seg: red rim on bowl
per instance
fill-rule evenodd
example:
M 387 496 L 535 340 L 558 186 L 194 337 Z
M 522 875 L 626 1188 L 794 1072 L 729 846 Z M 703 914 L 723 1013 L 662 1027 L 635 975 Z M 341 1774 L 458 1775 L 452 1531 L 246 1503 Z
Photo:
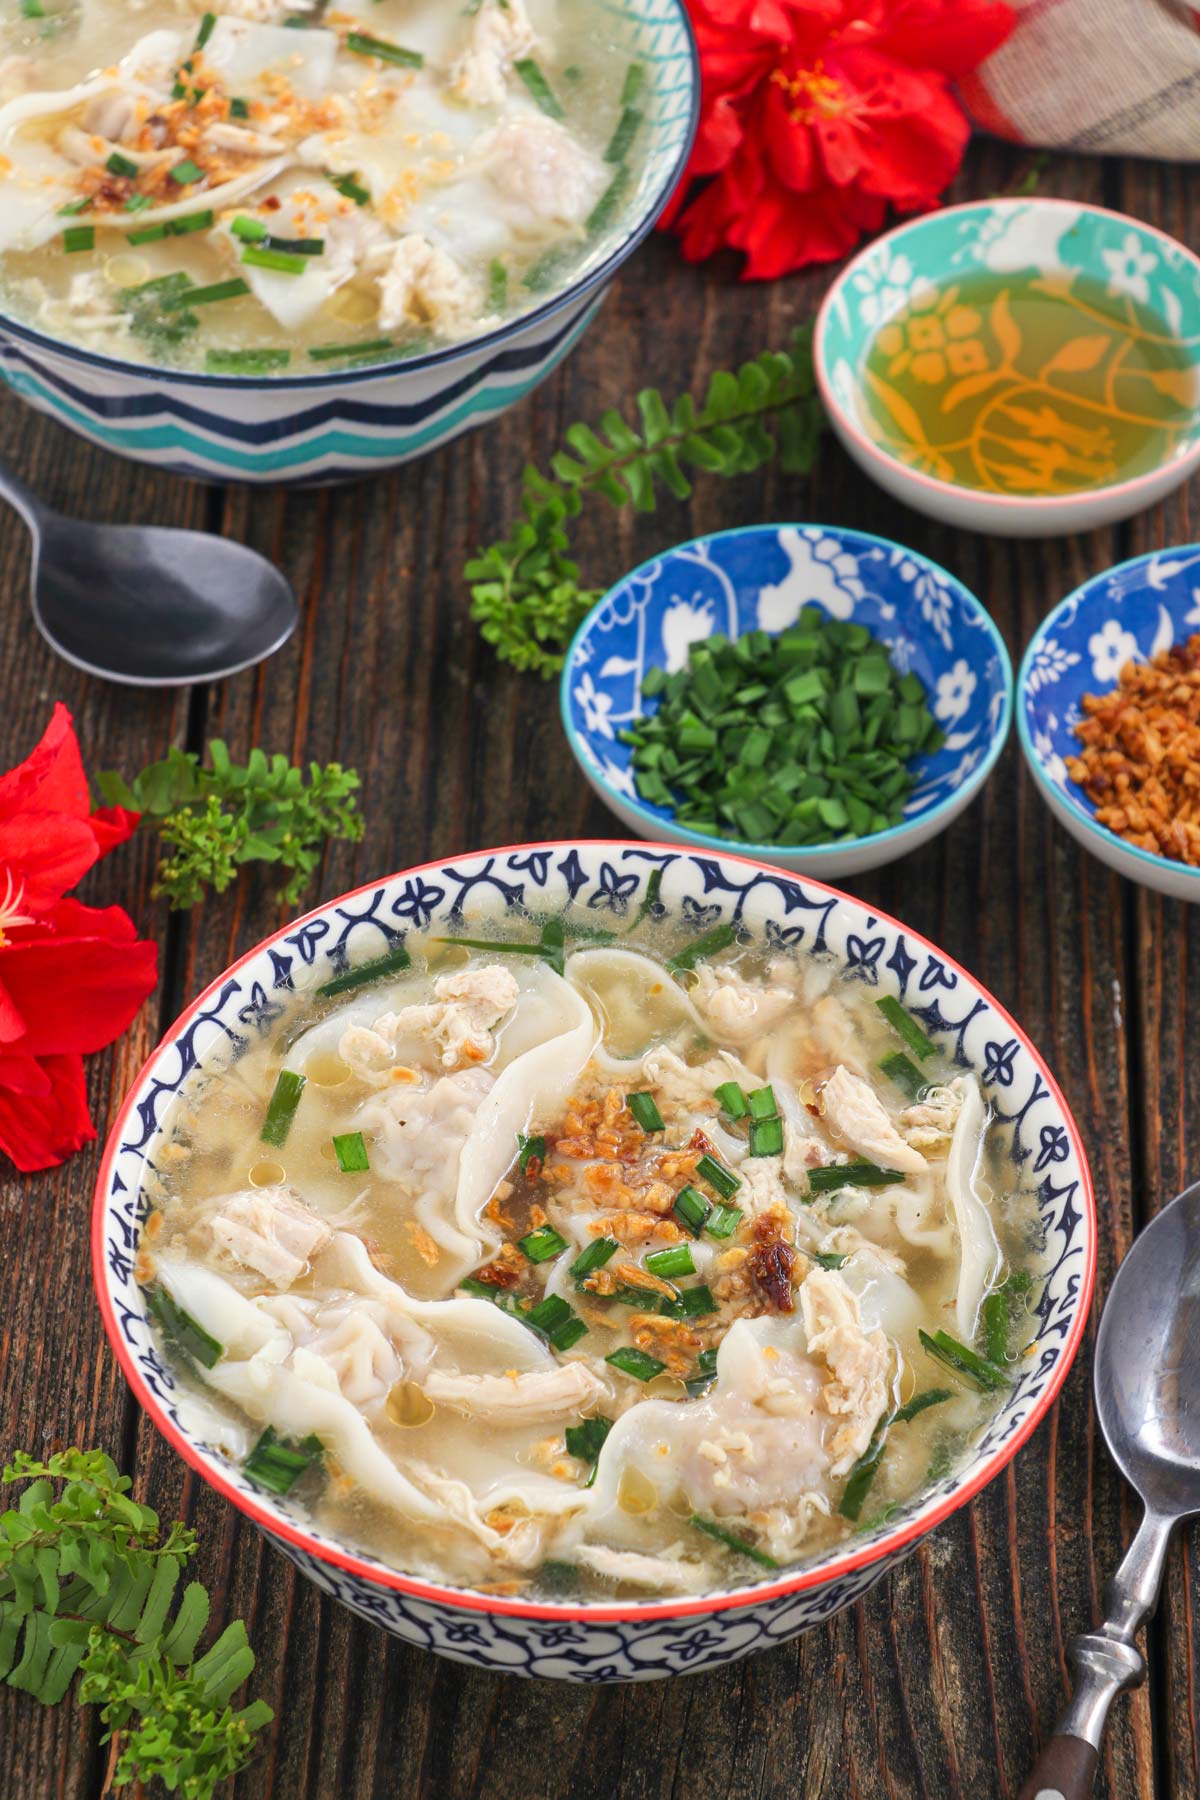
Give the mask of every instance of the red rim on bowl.
M 824 338 L 829 317 L 837 299 L 861 265 L 881 247 L 911 231 L 921 222 L 909 219 L 876 238 L 846 264 L 826 294 L 818 312 L 813 337 L 814 374 L 822 403 L 830 416 L 872 464 L 899 474 L 907 481 L 941 496 L 969 497 L 972 502 L 1009 511 L 1027 509 L 1050 515 L 1086 500 L 1132 495 L 1161 478 L 1168 468 L 1178 468 L 1180 482 L 1185 478 L 1188 459 L 1200 454 L 1200 425 L 1195 430 L 1192 441 L 1178 455 L 1133 478 L 1071 493 L 1047 496 L 996 493 L 933 477 L 911 467 L 879 448 L 835 394 L 826 364 Z M 1143 221 L 1106 207 L 1045 197 L 966 202 L 938 210 L 938 218 L 982 209 L 1000 210 L 1057 205 L 1133 224 L 1138 230 L 1176 249 L 1191 262 L 1196 278 L 1200 281 L 1200 258 L 1180 240 Z
M 446 856 L 368 882 L 288 922 L 222 971 L 173 1023 L 137 1074 L 108 1134 L 93 1200 L 92 1235 L 93 1274 L 106 1335 L 137 1401 L 178 1454 L 235 1507 L 276 1538 L 371 1585 L 384 1587 L 426 1603 L 501 1616 L 560 1621 L 639 1622 L 708 1614 L 752 1606 L 828 1584 L 893 1554 L 932 1530 L 969 1501 L 1008 1464 L 1044 1418 L 1062 1386 L 1086 1328 L 1096 1268 L 1096 1210 L 1091 1173 L 1079 1130 L 1057 1082 L 1023 1029 L 970 973 L 919 933 L 872 906 L 877 921 L 901 931 L 974 987 L 1030 1056 L 1060 1111 L 1080 1170 L 1083 1211 L 1088 1228 L 1083 1277 L 1068 1335 L 1045 1389 L 1018 1430 L 929 1515 L 912 1517 L 873 1543 L 774 1580 L 711 1595 L 622 1604 L 525 1601 L 427 1582 L 311 1536 L 295 1521 L 239 1490 L 217 1461 L 205 1458 L 171 1421 L 145 1381 L 120 1332 L 107 1283 L 105 1221 L 111 1173 L 127 1121 L 151 1067 L 233 974 L 300 926 L 336 906 L 369 894 L 385 882 L 430 872 L 444 866 Z M 626 848 L 629 839 L 573 839 L 504 846 L 469 854 L 483 857 L 586 848 Z M 861 907 L 855 897 L 805 876 L 806 886 Z M 768 865 L 722 851 L 722 860 L 776 875 Z M 680 846 L 637 841 L 636 849 L 678 856 Z

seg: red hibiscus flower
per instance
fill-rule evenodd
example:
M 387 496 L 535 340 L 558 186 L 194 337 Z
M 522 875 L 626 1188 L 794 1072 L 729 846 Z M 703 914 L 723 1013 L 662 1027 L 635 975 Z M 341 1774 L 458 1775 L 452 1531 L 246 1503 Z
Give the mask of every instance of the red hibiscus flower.
M 96 909 L 63 897 L 88 868 L 135 830 L 139 815 L 117 808 L 93 811 L 70 713 L 60 703 L 40 744 L 25 762 L 0 778 L 0 1147 L 24 1173 L 56 1165 L 96 1135 L 86 1101 L 83 1056 L 105 1047 L 126 1029 L 157 981 L 157 947 L 139 940 L 132 922 L 120 907 Z
M 700 260 L 723 246 L 745 252 L 744 279 L 772 279 L 809 263 L 843 257 L 865 232 L 880 228 L 888 203 L 905 213 L 933 207 L 959 166 L 971 128 L 950 87 L 999 46 L 1012 30 L 1016 16 L 1005 0 L 688 0 L 702 65 L 702 117 L 695 150 L 665 222 L 676 225 L 689 260 Z M 689 202 L 689 185 L 695 177 L 713 177 Z

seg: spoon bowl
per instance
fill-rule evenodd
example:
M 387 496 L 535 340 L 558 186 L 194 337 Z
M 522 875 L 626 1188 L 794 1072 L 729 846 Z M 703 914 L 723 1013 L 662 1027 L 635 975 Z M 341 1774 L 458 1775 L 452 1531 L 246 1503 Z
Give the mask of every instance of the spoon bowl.
M 68 662 L 90 674 L 126 685 L 154 687 L 187 685 L 225 678 L 268 657 L 288 639 L 297 624 L 298 608 L 292 588 L 277 568 L 255 551 L 227 539 L 199 531 L 153 526 L 95 525 L 64 516 L 47 507 L 7 471 L 0 468 L 0 492 L 23 517 L 33 536 L 31 603 L 36 626 L 54 650 Z

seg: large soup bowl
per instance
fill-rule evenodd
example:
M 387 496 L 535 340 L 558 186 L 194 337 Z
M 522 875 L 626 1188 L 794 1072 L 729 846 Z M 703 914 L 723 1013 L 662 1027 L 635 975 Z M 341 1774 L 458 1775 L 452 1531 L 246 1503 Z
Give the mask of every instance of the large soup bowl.
M 647 71 L 641 97 L 640 167 L 617 224 L 597 238 L 569 285 L 548 293 L 542 303 L 498 328 L 421 356 L 337 371 L 281 376 L 207 374 L 126 361 L 53 336 L 0 311 L 0 376 L 32 405 L 104 448 L 195 478 L 220 482 L 323 484 L 371 474 L 424 454 L 494 417 L 525 396 L 566 357 L 593 319 L 617 270 L 649 233 L 683 171 L 693 139 L 699 100 L 698 61 L 684 0 L 599 0 L 623 56 L 640 58 Z
M 107 1143 L 93 1206 L 94 1271 L 105 1328 L 139 1403 L 180 1454 L 326 1593 L 410 1643 L 489 1670 L 581 1681 L 645 1679 L 710 1668 L 795 1636 L 855 1601 L 1006 1465 L 1051 1407 L 1084 1331 L 1093 1281 L 1096 1238 L 1092 1182 L 1077 1128 L 1047 1066 L 1012 1018 L 954 961 L 902 925 L 831 888 L 746 859 L 646 843 L 580 841 L 519 846 L 438 861 L 376 881 L 287 925 L 232 966 L 184 1012 L 147 1063 L 123 1105 Z M 1018 1177 L 1035 1189 L 1042 1228 L 1034 1262 L 1045 1281 L 1031 1322 L 1034 1340 L 1009 1393 L 963 1465 L 889 1520 L 802 1567 L 757 1582 L 696 1597 L 604 1602 L 500 1597 L 409 1577 L 313 1527 L 300 1510 L 262 1492 L 186 1423 L 175 1372 L 162 1360 L 133 1268 L 154 1163 L 176 1109 L 203 1071 L 232 1061 L 270 1030 L 289 1000 L 351 965 L 377 957 L 417 928 L 485 928 L 519 906 L 619 928 L 635 918 L 654 871 L 662 872 L 656 908 L 700 932 L 723 920 L 739 925 L 752 941 L 830 960 L 876 995 L 893 994 L 982 1081 Z

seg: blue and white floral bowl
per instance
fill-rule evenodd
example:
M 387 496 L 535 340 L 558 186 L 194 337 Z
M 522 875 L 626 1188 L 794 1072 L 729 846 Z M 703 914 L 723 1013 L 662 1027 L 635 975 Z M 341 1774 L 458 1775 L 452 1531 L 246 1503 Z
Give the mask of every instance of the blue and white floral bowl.
M 997 274 L 1080 272 L 1103 285 L 1109 295 L 1151 307 L 1186 346 L 1200 372 L 1200 258 L 1175 239 L 1125 215 L 1056 198 L 971 202 L 909 221 L 874 241 L 842 270 L 822 303 L 814 334 L 815 376 L 832 425 L 847 451 L 880 486 L 911 506 L 955 526 L 999 535 L 1048 536 L 1095 528 L 1146 509 L 1200 468 L 1200 403 L 1168 458 L 1141 476 L 1103 487 L 1044 497 L 978 491 L 941 479 L 926 466 L 932 462 L 915 435 L 901 456 L 876 442 L 862 393 L 862 369 L 876 331 L 908 306 L 919 290 L 984 271 Z M 945 358 L 935 349 L 946 382 L 954 379 L 952 344 Z M 927 330 L 942 330 L 933 319 Z
M 584 620 L 567 654 L 559 692 L 567 740 L 591 786 L 624 824 L 643 836 L 763 858 L 779 866 L 825 878 L 845 876 L 884 864 L 927 843 L 963 811 L 985 782 L 1007 739 L 1012 713 L 1012 671 L 1004 641 L 983 606 L 953 575 L 919 553 L 869 534 L 826 525 L 765 525 L 732 530 L 684 543 L 639 567 L 615 586 Z M 621 729 L 657 706 L 641 698 L 642 679 L 655 666 L 672 673 L 684 666 L 691 644 L 719 632 L 732 637 L 755 628 L 776 635 L 794 623 L 803 607 L 812 603 L 839 620 L 854 619 L 887 644 L 895 667 L 919 675 L 947 741 L 939 752 L 917 758 L 918 781 L 901 825 L 848 842 L 808 847 L 753 844 L 702 836 L 677 825 L 672 812 L 639 799 Z
M 372 474 L 433 451 L 520 401 L 570 353 L 595 315 L 616 272 L 651 230 L 685 165 L 694 135 L 699 101 L 698 60 L 684 0 L 601 0 L 622 51 L 643 61 L 648 74 L 643 90 L 643 163 L 620 225 L 598 240 L 571 287 L 487 335 L 402 362 L 300 376 L 214 375 L 122 361 L 49 335 L 0 313 L 0 378 L 36 408 L 100 446 L 183 475 L 216 482 L 324 484 Z
M 919 936 L 854 899 L 742 858 L 682 852 L 670 845 L 580 841 L 512 847 L 433 863 L 371 883 L 282 928 L 226 971 L 176 1021 L 133 1085 L 112 1127 L 99 1174 L 93 1210 L 93 1268 L 105 1329 L 138 1401 L 177 1451 L 323 1590 L 406 1642 L 491 1671 L 591 1682 L 656 1678 L 714 1667 L 792 1638 L 858 1600 L 932 1529 L 970 1499 L 1008 1463 L 1052 1405 L 1085 1330 L 1094 1275 L 1097 1232 L 1091 1179 L 1079 1132 L 1047 1066 L 1017 1024 L 965 971 Z M 984 1085 L 1014 1165 L 1035 1194 L 1042 1231 L 1033 1255 L 1045 1282 L 1033 1316 L 1036 1335 L 1010 1393 L 963 1466 L 915 1504 L 812 1564 L 761 1583 L 695 1597 L 608 1603 L 532 1600 L 453 1588 L 406 1576 L 316 1530 L 297 1507 L 263 1492 L 182 1420 L 174 1373 L 159 1357 L 133 1264 L 155 1164 L 174 1110 L 205 1068 L 238 1055 L 267 1034 L 292 996 L 402 943 L 411 929 L 489 928 L 517 906 L 619 927 L 635 917 L 655 870 L 662 880 L 654 911 L 701 930 L 727 920 L 755 941 L 827 960 L 879 993 L 895 995 Z
M 1200 870 L 1125 843 L 1097 821 L 1095 804 L 1069 777 L 1065 759 L 1081 751 L 1073 729 L 1083 719 L 1082 696 L 1105 693 L 1116 685 L 1122 666 L 1131 659 L 1145 660 L 1200 631 L 1200 544 L 1160 551 L 1127 561 L 1086 582 L 1066 598 L 1044 619 L 1024 655 L 1017 683 L 1018 738 L 1039 790 L 1060 823 L 1089 851 L 1126 877 L 1176 898 L 1200 902 Z

